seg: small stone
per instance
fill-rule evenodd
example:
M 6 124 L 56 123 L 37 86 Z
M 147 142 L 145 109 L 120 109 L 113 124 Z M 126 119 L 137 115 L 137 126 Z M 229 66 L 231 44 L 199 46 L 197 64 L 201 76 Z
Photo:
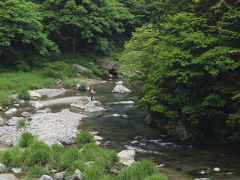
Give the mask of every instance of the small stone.
M 4 125 L 4 121 L 2 117 L 0 115 L 0 126 L 3 125 Z
M 11 108 L 13 109 L 10 109 L 4 113 L 7 115 L 11 115 L 17 112 L 18 110 L 15 108 Z
M 156 167 L 161 168 L 165 167 L 165 164 L 160 164 Z
M 24 118 L 20 117 L 14 117 L 12 118 L 8 121 L 7 122 L 6 124 L 9 126 L 16 126 L 18 121 Z
M 22 169 L 20 168 L 13 168 L 11 169 L 12 171 L 13 172 L 17 174 L 21 173 Z
M 23 112 L 21 113 L 22 117 L 27 118 L 31 116 L 32 115 L 28 112 Z
M 210 180 L 207 178 L 195 178 L 197 179 L 193 179 L 196 180 Z
M 42 106 L 43 108 L 43 104 L 42 104 L 37 101 L 30 101 L 29 103 L 34 107 L 37 109 L 41 108 Z
M 37 99 L 42 97 L 41 94 L 38 93 L 34 91 L 28 91 L 31 99 Z
M 26 102 L 24 100 L 19 100 L 21 101 L 18 103 L 23 104 Z
M 96 141 L 100 141 L 104 139 L 100 136 L 94 135 L 94 140 Z
M 85 162 L 85 165 L 89 168 L 93 163 L 94 165 L 94 161 L 87 161 L 89 162 Z
M 18 107 L 19 106 L 21 105 L 19 104 L 13 104 Z
M 100 132 L 90 132 L 91 135 L 95 135 L 99 133 Z
M 54 180 L 60 180 L 64 179 L 64 172 L 61 172 L 59 173 L 54 174 L 53 178 L 54 176 Z
M 4 164 L 0 164 L 0 172 L 6 171 L 5 170 L 6 168 Z
M 115 168 L 111 168 L 110 171 L 111 174 L 116 175 L 119 173 L 119 172 L 120 171 Z
M 114 144 L 110 141 L 108 141 L 104 143 L 104 146 L 112 146 Z
M 78 169 L 77 168 L 73 176 L 72 175 L 70 179 L 73 180 L 83 180 L 83 176 L 82 172 Z
M 138 144 L 140 142 L 138 141 L 134 140 L 136 141 L 132 141 L 131 144 Z
M 54 179 L 50 176 L 46 175 L 42 175 L 39 180 L 52 180 Z
M 222 170 L 220 168 L 216 167 L 214 167 L 213 171 L 216 172 L 220 172 Z
M 235 173 L 231 172 L 227 172 L 226 175 L 233 175 Z
M 203 174 L 202 175 L 206 173 L 204 172 L 206 171 L 203 170 L 199 171 L 199 174 Z
M 94 143 L 99 146 L 101 145 L 101 142 L 97 141 Z
M 49 146 L 51 146 L 55 144 L 56 144 L 63 147 L 63 143 L 62 145 L 59 141 L 53 140 L 44 140 L 46 141 L 42 141 Z
M 20 143 L 21 137 L 16 137 L 12 142 L 12 146 L 18 146 Z
M 125 165 L 129 166 L 133 163 L 135 162 L 134 158 L 136 154 L 137 153 L 133 150 L 124 150 L 120 152 L 119 151 L 118 156 L 120 160 L 120 163 Z

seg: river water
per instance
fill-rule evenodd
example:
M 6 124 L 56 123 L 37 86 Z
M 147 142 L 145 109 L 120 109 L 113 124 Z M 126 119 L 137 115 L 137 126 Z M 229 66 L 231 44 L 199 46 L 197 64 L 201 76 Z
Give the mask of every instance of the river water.
M 148 125 L 144 121 L 146 115 L 145 113 L 137 110 L 134 105 L 117 105 L 112 103 L 115 102 L 125 101 L 134 94 L 122 95 L 115 94 L 111 92 L 114 86 L 114 82 L 111 81 L 106 83 L 93 85 L 96 92 L 94 99 L 100 101 L 107 110 L 97 115 L 95 114 L 82 120 L 79 128 L 83 130 L 97 131 L 104 139 L 101 145 L 105 148 L 114 149 L 118 151 L 125 149 L 133 149 L 137 152 L 136 159 L 150 159 L 162 166 L 161 171 L 167 174 L 170 178 L 170 180 L 190 180 L 195 178 L 206 177 L 212 180 L 240 180 L 240 158 L 239 154 L 233 152 L 225 146 L 224 150 L 214 147 L 202 149 L 204 148 L 189 145 L 185 145 L 180 142 L 174 141 L 161 132 L 157 129 Z M 63 96 L 74 96 L 78 95 L 82 96 L 89 95 L 88 92 L 81 92 L 71 89 Z M 55 113 L 70 106 L 66 106 L 58 105 L 59 106 L 50 107 Z M 27 106 L 22 107 L 22 111 L 26 110 L 30 111 L 34 108 Z M 213 172 L 213 167 L 218 167 L 222 170 L 219 172 Z M 71 108 L 72 111 L 80 111 L 76 109 Z M 131 141 L 139 141 L 134 144 Z M 1 117 L 5 115 L 0 112 Z
M 82 129 L 99 132 L 99 135 L 105 139 L 105 142 L 110 141 L 103 147 L 108 148 L 112 148 L 118 151 L 125 149 L 134 149 L 137 153 L 136 159 L 151 159 L 158 164 L 164 164 L 162 171 L 170 175 L 171 179 L 181 180 L 182 179 L 191 179 L 203 177 L 207 177 L 211 180 L 240 180 L 240 156 L 227 149 L 223 150 L 214 147 L 205 149 L 188 145 L 184 145 L 179 142 L 172 141 L 166 136 L 160 132 L 155 128 L 148 126 L 144 121 L 146 114 L 135 109 L 134 105 L 116 105 L 111 103 L 114 102 L 126 101 L 132 95 L 118 95 L 111 92 L 114 86 L 114 82 L 110 82 L 94 86 L 96 93 L 96 100 L 100 101 L 107 110 L 99 115 L 84 119 L 80 127 Z M 219 172 L 214 172 L 213 168 L 218 167 L 222 170 Z M 135 140 L 135 138 L 139 140 L 139 143 L 134 144 L 130 143 Z

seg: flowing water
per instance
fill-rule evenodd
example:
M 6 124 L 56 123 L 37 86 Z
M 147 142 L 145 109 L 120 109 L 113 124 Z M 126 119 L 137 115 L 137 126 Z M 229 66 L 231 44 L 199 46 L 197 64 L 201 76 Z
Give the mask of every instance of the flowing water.
M 114 86 L 114 82 L 106 82 L 108 83 L 93 85 L 96 92 L 95 99 L 101 102 L 106 109 L 107 110 L 97 115 L 93 113 L 93 116 L 83 119 L 79 127 L 80 129 L 84 130 L 97 131 L 104 138 L 103 147 L 108 148 L 112 148 L 118 151 L 125 149 L 134 149 L 137 153 L 136 159 L 150 159 L 165 167 L 159 168 L 170 177 L 170 180 L 188 180 L 201 177 L 206 177 L 212 180 L 240 180 L 240 156 L 228 150 L 222 150 L 218 148 L 213 148 L 203 149 L 182 144 L 178 142 L 171 140 L 155 128 L 148 126 L 144 121 L 146 114 L 135 109 L 134 105 L 119 105 L 112 103 L 115 102 L 126 101 L 133 94 L 123 95 L 118 95 L 111 92 Z M 63 96 L 89 95 L 88 92 L 78 92 L 75 90 L 70 90 Z M 57 105 L 59 106 L 49 107 L 55 112 L 62 110 L 64 108 L 69 108 L 69 106 Z M 31 112 L 32 107 L 27 105 L 22 107 L 22 111 L 27 110 Z M 214 167 L 222 168 L 220 172 L 213 172 Z M 80 111 L 76 109 L 71 108 L 72 111 Z M 138 141 L 133 143 L 132 141 Z
M 207 150 L 184 145 L 178 142 L 170 141 L 169 138 L 160 132 L 155 128 L 148 126 L 144 121 L 146 114 L 135 109 L 133 105 L 116 105 L 111 102 L 126 101 L 132 95 L 117 95 L 110 92 L 114 88 L 114 84 L 110 82 L 104 84 L 96 85 L 94 87 L 96 91 L 96 100 L 101 101 L 103 105 L 107 110 L 100 115 L 85 119 L 79 128 L 98 132 L 105 140 L 105 142 L 110 141 L 104 147 L 108 148 L 113 148 L 118 151 L 125 149 L 134 149 L 137 153 L 137 159 L 151 159 L 159 164 L 164 164 L 165 167 L 162 168 L 163 172 L 176 174 L 175 175 L 171 175 L 172 179 L 180 180 L 183 179 L 191 179 L 203 177 L 207 177 L 211 180 L 240 180 L 240 156 L 230 151 L 224 151 L 217 148 L 213 148 Z M 222 170 L 219 172 L 213 172 L 213 167 L 218 167 Z M 136 136 L 139 142 L 135 144 L 130 143 L 134 141 Z M 201 174 L 201 170 L 203 172 L 206 174 Z

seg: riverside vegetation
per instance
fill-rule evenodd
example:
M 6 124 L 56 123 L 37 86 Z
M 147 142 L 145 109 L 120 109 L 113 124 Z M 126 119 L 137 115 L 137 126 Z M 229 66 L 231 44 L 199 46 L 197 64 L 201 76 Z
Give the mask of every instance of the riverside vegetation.
M 167 180 L 167 177 L 162 174 L 153 162 L 147 160 L 143 160 L 135 163 L 130 167 L 124 167 L 119 164 L 119 160 L 116 152 L 112 150 L 105 150 L 96 145 L 91 134 L 87 131 L 83 131 L 77 136 L 76 141 L 77 145 L 72 147 L 66 148 L 55 144 L 49 147 L 48 145 L 43 142 L 37 140 L 37 137 L 28 132 L 23 133 L 20 141 L 19 146 L 15 146 L 10 149 L 4 151 L 0 151 L 0 162 L 7 166 L 4 172 L 8 172 L 12 167 L 20 167 L 25 171 L 21 174 L 21 178 L 28 180 L 35 178 L 40 178 L 43 174 L 48 175 L 54 175 L 52 170 L 56 170 L 59 172 L 64 172 L 64 177 L 66 178 L 73 174 L 76 169 L 78 169 L 83 173 L 84 179 L 89 180 L 130 180 L 138 179 L 139 180 Z M 112 170 L 113 168 L 120 172 L 114 175 L 113 176 Z M 90 165 L 86 164 L 91 161 Z

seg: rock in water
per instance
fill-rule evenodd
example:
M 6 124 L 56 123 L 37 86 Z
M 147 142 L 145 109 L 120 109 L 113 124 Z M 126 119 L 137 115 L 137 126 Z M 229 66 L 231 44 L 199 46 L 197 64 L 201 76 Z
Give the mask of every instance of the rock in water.
M 119 81 L 114 84 L 116 85 L 123 85 L 124 84 L 123 81 Z
M 21 113 L 22 117 L 26 118 L 31 117 L 31 114 L 28 112 L 23 112 Z
M 122 85 L 116 85 L 112 91 L 114 93 L 120 93 L 124 94 L 125 93 L 129 93 L 132 91 L 130 90 L 129 89 Z
M 136 153 L 135 152 L 134 150 L 124 150 L 120 152 L 119 151 L 118 156 L 120 160 L 120 163 L 125 165 L 129 166 L 136 161 L 134 159 Z
M 38 102 L 39 101 L 30 101 L 29 103 L 34 107 L 37 109 L 41 108 L 42 106 L 43 108 L 43 104 Z
M 46 175 L 42 175 L 39 180 L 52 180 L 54 179 L 50 176 Z
M 17 112 L 18 110 L 15 108 L 11 108 L 13 109 L 10 109 L 4 113 L 7 115 L 11 115 Z
M 38 93 L 34 91 L 29 90 L 31 91 L 28 91 L 30 96 L 30 99 L 38 99 L 42 97 L 41 94 Z

